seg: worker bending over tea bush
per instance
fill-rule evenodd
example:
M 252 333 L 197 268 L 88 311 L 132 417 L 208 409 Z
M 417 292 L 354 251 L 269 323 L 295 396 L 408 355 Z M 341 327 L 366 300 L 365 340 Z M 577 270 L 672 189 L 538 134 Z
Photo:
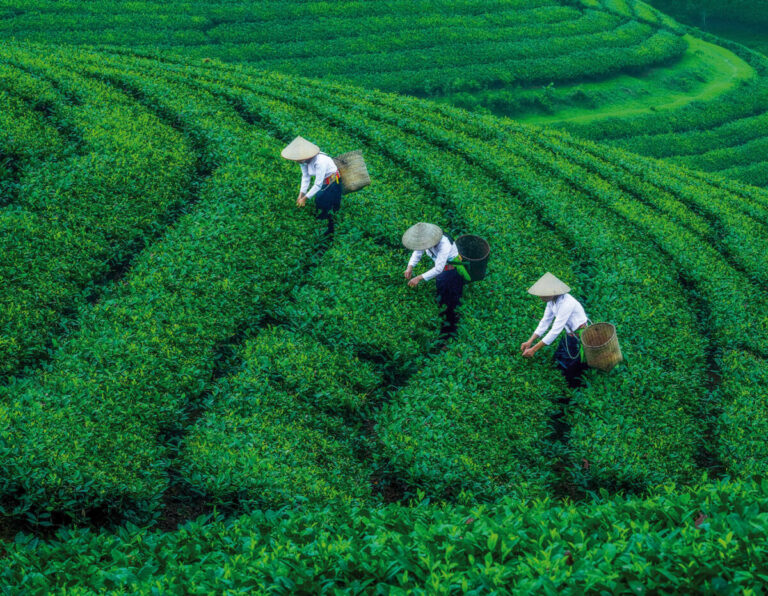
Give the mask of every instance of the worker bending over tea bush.
M 420 282 L 435 279 L 438 302 L 445 309 L 443 313 L 446 322 L 441 331 L 441 338 L 446 339 L 455 335 L 458 319 L 456 308 L 460 302 L 465 281 L 470 277 L 461 261 L 457 246 L 437 225 L 421 222 L 410 227 L 403 235 L 402 244 L 413 252 L 404 274 L 410 287 L 416 287 Z M 416 277 L 412 276 L 413 268 L 418 264 L 425 253 L 434 261 L 434 267 Z
M 315 198 L 315 205 L 318 211 L 317 218 L 327 220 L 326 234 L 332 234 L 334 230 L 333 212 L 338 211 L 341 205 L 342 191 L 340 180 L 339 171 L 333 159 L 320 151 L 318 146 L 298 136 L 281 152 L 282 157 L 299 163 L 302 175 L 300 190 L 296 202 L 299 207 L 304 207 L 308 199 Z M 310 177 L 314 177 L 314 184 L 310 187 Z
M 566 333 L 562 338 L 554 355 L 554 360 L 561 369 L 570 387 L 578 387 L 581 383 L 581 376 L 585 368 L 583 352 L 580 339 L 580 334 L 587 324 L 587 316 L 583 307 L 576 299 L 569 294 L 571 288 L 547 271 L 528 291 L 531 295 L 540 297 L 546 304 L 545 312 L 538 326 L 528 341 L 521 344 L 522 355 L 527 358 L 533 357 L 537 351 L 546 345 L 551 345 L 564 329 Z M 543 334 L 551 326 L 550 332 Z M 534 343 L 538 338 L 542 338 L 538 343 Z

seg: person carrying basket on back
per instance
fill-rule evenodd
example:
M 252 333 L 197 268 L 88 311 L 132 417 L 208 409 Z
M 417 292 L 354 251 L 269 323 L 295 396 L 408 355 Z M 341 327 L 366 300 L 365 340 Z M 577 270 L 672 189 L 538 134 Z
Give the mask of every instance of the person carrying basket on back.
M 445 309 L 443 313 L 446 322 L 441 331 L 441 337 L 446 338 L 455 336 L 458 319 L 456 309 L 462 296 L 464 283 L 469 280 L 469 275 L 461 259 L 456 245 L 437 225 L 421 222 L 412 226 L 403 234 L 402 242 L 405 247 L 413 251 L 404 274 L 409 287 L 416 287 L 420 282 L 435 279 L 438 302 Z M 433 268 L 413 278 L 413 268 L 418 264 L 425 253 L 435 262 Z
M 283 158 L 299 163 L 302 175 L 300 190 L 296 202 L 297 206 L 305 207 L 307 199 L 314 199 L 315 205 L 318 211 L 317 218 L 327 220 L 326 234 L 334 234 L 334 223 L 333 212 L 338 211 L 341 205 L 342 192 L 339 171 L 333 159 L 320 151 L 318 146 L 297 135 L 291 143 L 282 150 L 281 154 Z M 314 183 L 310 189 L 310 177 L 314 177 Z
M 582 330 L 586 328 L 588 319 L 583 306 L 569 293 L 571 288 L 547 271 L 527 292 L 542 299 L 546 304 L 545 313 L 536 329 L 527 342 L 522 343 L 520 348 L 523 356 L 527 358 L 533 357 L 537 351 L 546 345 L 551 345 L 564 329 L 566 332 L 555 351 L 554 359 L 564 375 L 570 388 L 581 386 L 581 376 L 586 367 L 584 363 L 583 352 L 579 336 Z M 551 324 L 551 330 L 545 335 L 544 334 Z M 538 338 L 542 339 L 534 344 Z

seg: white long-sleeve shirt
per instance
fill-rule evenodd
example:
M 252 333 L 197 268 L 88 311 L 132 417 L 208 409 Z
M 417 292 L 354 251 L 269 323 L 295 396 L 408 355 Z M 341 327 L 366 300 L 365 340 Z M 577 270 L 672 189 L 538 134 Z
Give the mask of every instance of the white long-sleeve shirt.
M 456 244 L 451 242 L 444 234 L 439 243 L 434 247 L 425 250 L 418 250 L 413 252 L 408 264 L 409 267 L 415 267 L 419 262 L 425 253 L 434 260 L 434 267 L 426 272 L 422 274 L 423 280 L 427 281 L 432 279 L 442 273 L 448 261 L 458 256 L 459 254 Z
M 558 336 L 565 329 L 567 333 L 574 333 L 579 327 L 587 322 L 587 317 L 583 306 L 574 298 L 569 294 L 564 294 L 547 303 L 544 315 L 534 333 L 540 338 L 552 323 L 552 328 L 542 340 L 545 345 L 550 345 Z
M 302 176 L 300 192 L 305 194 L 308 198 L 312 198 L 321 188 L 325 178 L 335 173 L 338 169 L 332 158 L 325 154 L 319 153 L 308 162 L 300 164 Z M 316 178 L 311 189 L 307 192 L 309 186 L 310 178 L 314 176 Z

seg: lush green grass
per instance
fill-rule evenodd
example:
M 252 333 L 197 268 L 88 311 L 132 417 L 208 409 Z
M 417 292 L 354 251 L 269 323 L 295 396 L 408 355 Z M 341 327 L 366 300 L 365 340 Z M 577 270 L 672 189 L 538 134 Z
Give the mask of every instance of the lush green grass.
M 608 83 L 586 83 L 574 88 L 559 89 L 558 94 L 572 98 L 578 93 L 583 93 L 589 106 L 581 108 L 562 107 L 553 114 L 528 116 L 524 114 L 514 113 L 515 119 L 535 124 L 554 125 L 570 123 L 587 123 L 606 118 L 617 118 L 675 110 L 693 102 L 711 102 L 744 82 L 757 76 L 755 70 L 737 55 L 726 49 L 688 35 L 686 39 L 689 44 L 685 57 L 673 67 L 658 67 L 642 75 L 617 77 Z

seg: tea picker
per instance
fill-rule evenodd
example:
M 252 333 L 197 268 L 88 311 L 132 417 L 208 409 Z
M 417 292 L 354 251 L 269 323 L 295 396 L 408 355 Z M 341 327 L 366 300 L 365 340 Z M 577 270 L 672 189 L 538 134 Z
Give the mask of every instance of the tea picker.
M 404 274 L 410 287 L 416 287 L 420 282 L 435 279 L 438 301 L 441 307 L 445 307 L 444 315 L 446 322 L 441 332 L 442 337 L 449 337 L 455 335 L 458 317 L 455 310 L 461 299 L 465 282 L 470 280 L 470 276 L 460 256 L 457 246 L 437 225 L 421 222 L 412 226 L 403 234 L 402 242 L 405 247 L 413 251 Z M 425 253 L 434 261 L 434 267 L 413 278 L 413 269 L 420 261 Z
M 299 207 L 305 207 L 307 199 L 315 198 L 315 205 L 318 210 L 317 218 L 328 220 L 326 234 L 332 234 L 334 230 L 333 212 L 338 211 L 341 205 L 342 191 L 339 170 L 333 159 L 320 151 L 318 146 L 297 135 L 291 143 L 282 150 L 281 154 L 283 158 L 299 163 L 302 175 L 300 190 L 296 202 Z M 314 177 L 314 183 L 310 189 L 310 177 Z
M 580 335 L 587 326 L 587 316 L 583 307 L 570 293 L 570 287 L 547 271 L 527 292 L 541 298 L 546 304 L 544 315 L 531 337 L 521 345 L 522 355 L 527 358 L 533 357 L 537 351 L 546 345 L 551 345 L 564 329 L 566 332 L 555 351 L 554 359 L 562 371 L 570 387 L 578 387 L 581 383 L 581 375 L 586 367 L 580 340 Z M 544 334 L 551 324 L 551 328 L 545 336 Z M 543 339 L 534 344 L 539 337 Z

